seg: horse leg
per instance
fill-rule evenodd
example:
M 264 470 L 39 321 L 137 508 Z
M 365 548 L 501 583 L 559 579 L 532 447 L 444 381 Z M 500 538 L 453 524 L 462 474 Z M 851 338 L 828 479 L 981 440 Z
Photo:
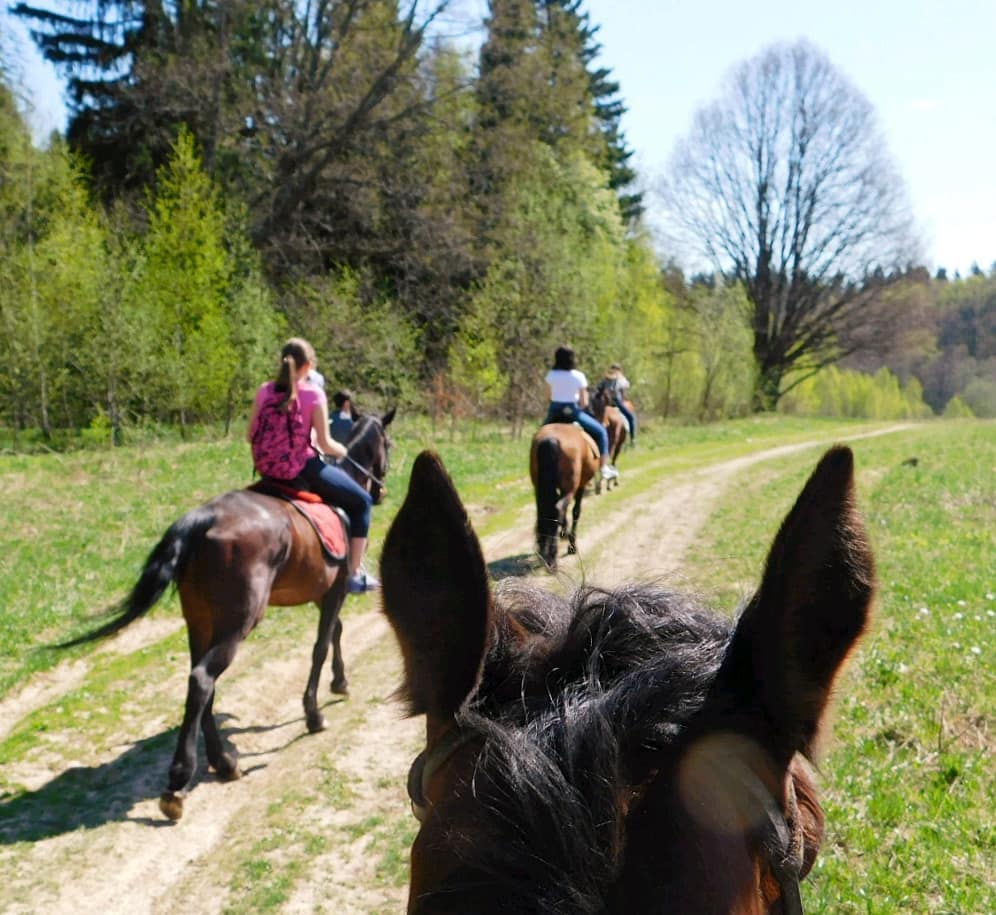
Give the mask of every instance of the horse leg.
M 178 820 L 182 817 L 184 798 L 189 791 L 196 771 L 196 739 L 205 711 L 211 706 L 216 680 L 229 665 L 235 655 L 239 639 L 236 634 L 211 647 L 194 665 L 189 676 L 185 712 L 173 761 L 170 767 L 167 788 L 160 797 L 160 809 L 170 820 Z M 216 728 L 213 718 L 210 727 Z
M 237 780 L 242 776 L 238 764 L 238 757 L 233 748 L 227 747 L 220 734 L 213 712 L 213 706 L 216 690 L 212 690 L 203 714 L 201 720 L 202 731 L 204 735 L 206 754 L 209 765 L 223 781 Z
M 577 554 L 576 537 L 576 530 L 581 511 L 581 505 L 584 493 L 584 487 L 579 487 L 574 500 L 572 515 L 572 524 L 568 539 L 568 554 Z
M 568 536 L 567 509 L 573 492 L 569 491 L 556 503 L 558 518 L 558 523 L 559 535 L 562 539 Z
M 330 691 L 335 694 L 348 695 L 348 681 L 345 675 L 344 666 L 340 644 L 343 627 L 341 617 L 337 614 L 333 627 L 331 636 L 332 658 L 332 680 L 330 686 Z
M 317 733 L 325 728 L 325 720 L 318 707 L 317 692 L 321 671 L 327 657 L 333 634 L 346 593 L 346 575 L 340 571 L 333 584 L 320 601 L 320 613 L 317 637 L 313 648 L 311 669 L 303 698 L 303 702 L 307 726 L 309 733 Z M 345 688 L 345 679 L 337 637 L 333 658 L 333 676 L 336 677 L 336 657 L 338 656 L 338 675 L 341 687 Z M 341 635 L 341 621 L 338 628 Z

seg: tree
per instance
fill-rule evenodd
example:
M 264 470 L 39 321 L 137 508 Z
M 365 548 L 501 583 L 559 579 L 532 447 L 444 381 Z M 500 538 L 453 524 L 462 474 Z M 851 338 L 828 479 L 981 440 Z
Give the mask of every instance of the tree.
M 745 320 L 747 309 L 742 287 L 711 283 L 694 285 L 688 291 L 683 304 L 694 316 L 697 355 L 702 377 L 698 411 L 698 419 L 705 421 L 736 412 L 737 406 L 746 409 L 746 393 L 750 391 L 751 373 L 749 322 Z
M 609 176 L 609 185 L 617 194 L 624 221 L 632 227 L 644 212 L 643 193 L 634 187 L 637 175 L 630 162 L 633 152 L 622 133 L 621 120 L 627 109 L 618 95 L 621 86 L 612 78 L 610 69 L 595 64 L 602 47 L 597 41 L 598 26 L 591 25 L 589 15 L 579 10 L 580 0 L 550 0 L 566 6 L 576 19 L 577 27 L 583 43 L 582 57 L 589 75 L 589 87 L 593 102 L 596 122 L 604 140 L 605 149 L 600 164 Z
M 145 189 L 168 159 L 181 128 L 191 132 L 202 155 L 206 172 L 220 187 L 245 201 L 253 221 L 250 229 L 272 276 L 294 276 L 392 254 L 402 242 L 382 230 L 385 218 L 411 203 L 391 171 L 399 141 L 424 127 L 427 107 L 419 65 L 425 31 L 449 0 L 340 0 L 304 4 L 291 0 L 193 0 L 183 3 L 142 2 L 138 0 L 66 0 L 46 6 L 18 3 L 13 12 L 31 24 L 37 46 L 67 80 L 71 107 L 69 144 L 91 161 L 95 182 L 107 200 Z
M 890 161 L 871 104 L 815 47 L 804 42 L 774 46 L 735 69 L 721 98 L 698 111 L 689 134 L 676 148 L 660 191 L 677 241 L 698 259 L 744 285 L 752 310 L 753 349 L 758 371 L 754 409 L 773 409 L 781 395 L 812 373 L 860 347 L 868 335 L 857 333 L 868 316 L 867 305 L 913 257 L 914 241 L 904 186 Z

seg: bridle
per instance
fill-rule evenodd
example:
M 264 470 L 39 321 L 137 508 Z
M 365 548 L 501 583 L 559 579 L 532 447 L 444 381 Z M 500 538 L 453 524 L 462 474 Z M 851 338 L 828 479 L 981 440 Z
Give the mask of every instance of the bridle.
M 390 440 L 382 423 L 376 416 L 370 415 L 370 424 L 364 432 L 362 438 L 351 439 L 347 447 L 350 451 L 367 442 L 369 430 L 372 427 L 378 430 L 383 439 L 384 466 L 382 474 L 385 478 L 390 467 Z M 386 485 L 382 479 L 375 475 L 372 471 L 361 464 L 348 452 L 337 462 L 340 466 L 347 463 L 370 482 L 382 491 L 386 491 Z
M 424 822 L 428 814 L 429 804 L 426 795 L 429 782 L 434 774 L 445 764 L 456 750 L 480 736 L 472 731 L 456 726 L 447 731 L 431 745 L 417 755 L 410 768 L 407 781 L 407 787 L 413 814 L 420 823 Z
M 775 878 L 780 888 L 783 915 L 804 915 L 801 898 L 800 875 L 803 864 L 803 852 L 799 834 L 793 832 L 784 813 L 772 794 L 759 778 L 754 778 L 744 786 L 763 810 L 762 841 Z M 795 820 L 798 816 L 794 782 L 789 778 L 787 782 L 790 813 Z
M 780 806 L 761 778 L 740 779 L 742 785 L 763 812 L 762 844 L 781 892 L 782 915 L 804 915 L 801 898 L 800 875 L 802 864 L 802 849 Z M 448 730 L 430 746 L 420 752 L 411 765 L 407 780 L 407 788 L 413 814 L 420 823 L 424 823 L 429 813 L 427 793 L 430 780 L 458 749 L 482 735 L 456 725 Z M 794 785 L 790 777 L 788 784 L 790 815 L 794 818 L 798 815 Z

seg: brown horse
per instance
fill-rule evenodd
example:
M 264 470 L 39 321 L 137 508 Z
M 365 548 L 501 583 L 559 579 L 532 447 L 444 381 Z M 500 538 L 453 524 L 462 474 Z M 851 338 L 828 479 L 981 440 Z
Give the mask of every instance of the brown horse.
M 625 417 L 618 407 L 610 405 L 604 393 L 597 389 L 590 397 L 590 411 L 595 418 L 605 426 L 608 433 L 610 462 L 613 466 L 617 466 L 618 458 L 628 437 L 628 423 Z M 619 484 L 619 477 L 612 480 L 607 481 L 606 490 L 610 489 Z
M 854 503 L 852 453 L 838 446 L 822 458 L 775 537 L 760 586 L 734 622 L 683 595 L 656 587 L 632 586 L 607 592 L 590 586 L 567 598 L 510 578 L 491 589 L 481 550 L 456 491 L 435 454 L 422 453 L 413 467 L 408 495 L 386 538 L 381 561 L 384 606 L 405 658 L 401 693 L 411 714 L 426 715 L 426 746 L 409 771 L 408 791 L 421 826 L 412 848 L 408 913 L 700 913 L 704 915 L 801 914 L 800 881 L 812 867 L 822 838 L 823 816 L 808 764 L 838 671 L 866 626 L 874 591 L 873 560 Z
M 340 645 L 342 625 L 339 615 L 346 593 L 346 574 L 340 574 L 344 564 L 327 562 L 312 525 L 285 500 L 245 489 L 228 492 L 185 514 L 170 527 L 149 556 L 132 593 L 119 605 L 118 615 L 98 629 L 67 644 L 78 644 L 113 634 L 148 611 L 171 583 L 175 581 L 187 627 L 191 661 L 185 710 L 166 790 L 160 797 L 160 809 L 171 820 L 179 819 L 196 771 L 197 731 L 203 730 L 208 763 L 223 780 L 240 778 L 237 752 L 223 741 L 213 714 L 216 681 L 233 660 L 239 645 L 262 619 L 267 605 L 292 606 L 314 601 L 320 608 L 318 632 L 303 701 L 308 731 L 315 734 L 326 726 L 317 702 L 318 680 L 331 643 L 333 653 L 331 690 L 336 694 L 348 692 Z M 381 417 L 370 415 L 359 418 L 347 446 L 349 459 L 342 466 L 379 501 L 388 464 L 389 440 L 384 429 L 394 417 L 394 409 Z
M 576 425 L 564 423 L 555 423 L 542 426 L 533 437 L 530 453 L 530 474 L 534 489 L 537 509 L 536 537 L 539 555 L 551 570 L 557 569 L 558 537 L 568 538 L 568 554 L 577 553 L 576 531 L 586 486 L 594 477 L 596 492 L 600 491 L 599 459 L 597 448 L 588 436 Z M 568 526 L 567 507 L 573 497 L 572 523 Z

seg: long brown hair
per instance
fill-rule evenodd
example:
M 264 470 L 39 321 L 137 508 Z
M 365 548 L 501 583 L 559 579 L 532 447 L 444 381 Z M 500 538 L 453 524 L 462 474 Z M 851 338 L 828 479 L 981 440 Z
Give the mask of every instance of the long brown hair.
M 286 411 L 298 399 L 297 374 L 300 367 L 306 363 L 315 364 L 315 353 L 311 344 L 303 338 L 291 338 L 284 345 L 281 351 L 281 363 L 274 385 L 276 391 L 286 394 L 280 405 L 281 409 Z

